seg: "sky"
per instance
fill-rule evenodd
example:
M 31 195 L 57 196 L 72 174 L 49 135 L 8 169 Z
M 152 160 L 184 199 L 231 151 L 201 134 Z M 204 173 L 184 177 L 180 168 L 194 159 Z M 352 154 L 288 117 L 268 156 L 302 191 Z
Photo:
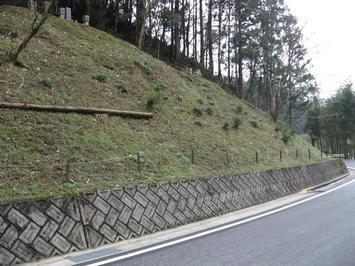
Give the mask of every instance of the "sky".
M 335 94 L 336 90 L 346 81 L 351 81 L 355 84 L 355 0 L 339 0 L 335 1 L 327 0 L 284 0 L 290 9 L 292 14 L 298 18 L 299 24 L 303 29 L 304 37 L 304 43 L 308 49 L 309 56 L 312 60 L 312 66 L 311 70 L 316 78 L 320 91 L 321 98 L 327 98 Z

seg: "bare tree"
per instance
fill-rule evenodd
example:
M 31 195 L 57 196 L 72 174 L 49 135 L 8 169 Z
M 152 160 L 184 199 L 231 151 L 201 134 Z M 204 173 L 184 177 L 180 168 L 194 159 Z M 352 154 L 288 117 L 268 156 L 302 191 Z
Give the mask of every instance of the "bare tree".
M 158 1 L 156 0 L 147 0 L 147 2 L 144 0 L 142 0 L 142 11 L 141 24 L 139 32 L 138 40 L 137 45 L 139 49 L 143 49 L 144 40 L 145 30 L 145 26 L 147 17 L 149 14 L 152 8 Z
M 18 47 L 9 51 L 6 56 L 7 56 L 8 62 L 18 65 L 23 66 L 22 64 L 18 62 L 18 58 L 21 52 L 26 48 L 28 44 L 32 39 L 39 31 L 43 25 L 44 25 L 48 18 L 50 14 L 51 10 L 55 10 L 57 8 L 55 8 L 57 4 L 57 0 L 51 0 L 48 2 L 42 7 L 40 12 L 39 13 L 37 9 L 34 9 L 34 18 L 32 22 L 31 27 L 29 32 L 25 38 Z

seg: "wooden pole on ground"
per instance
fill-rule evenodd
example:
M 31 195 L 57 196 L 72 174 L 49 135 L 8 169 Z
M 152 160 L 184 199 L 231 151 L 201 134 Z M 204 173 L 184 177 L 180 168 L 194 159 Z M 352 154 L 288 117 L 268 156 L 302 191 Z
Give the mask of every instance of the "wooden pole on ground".
M 93 108 L 80 107 L 64 106 L 42 105 L 35 104 L 21 103 L 0 102 L 0 108 L 15 109 L 25 110 L 38 111 L 54 112 L 69 113 L 92 114 L 103 114 L 119 116 L 124 117 L 128 117 L 138 119 L 148 119 L 153 117 L 152 113 L 137 112 L 131 111 L 126 111 L 109 109 Z
M 137 155 L 137 169 L 140 174 L 142 171 L 141 163 L 140 152 L 138 152 Z
M 194 149 L 191 149 L 191 164 L 195 164 L 195 153 Z
M 226 161 L 228 165 L 230 163 L 228 149 L 226 152 Z
M 65 165 L 65 183 L 68 183 L 70 180 L 70 163 L 69 165 L 68 160 Z

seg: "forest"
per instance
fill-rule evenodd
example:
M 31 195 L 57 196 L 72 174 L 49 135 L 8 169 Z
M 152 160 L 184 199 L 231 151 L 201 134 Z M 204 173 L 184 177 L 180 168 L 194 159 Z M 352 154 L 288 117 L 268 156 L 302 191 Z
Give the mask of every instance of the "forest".
M 137 0 L 57 0 L 57 7 L 71 7 L 73 20 L 81 22 L 84 15 L 90 15 L 90 25 L 120 37 L 136 45 L 152 55 L 173 65 L 178 68 L 189 67 L 200 70 L 205 78 L 215 81 L 241 98 L 249 101 L 270 114 L 274 121 L 283 120 L 294 129 L 297 125 L 297 118 L 303 116 L 307 107 L 317 91 L 317 87 L 314 76 L 310 72 L 311 62 L 307 55 L 307 50 L 303 43 L 302 28 L 283 0 Z M 29 1 L 21 0 L 1 0 L 1 4 L 10 4 L 27 6 Z
M 352 87 L 353 86 L 351 82 L 345 82 L 338 90 L 334 96 L 325 100 L 321 100 L 315 97 L 309 107 L 307 113 L 307 121 L 306 128 L 314 142 L 316 141 L 321 149 L 328 154 L 342 154 L 345 158 L 350 158 L 354 156 L 353 144 L 355 127 L 355 94 Z

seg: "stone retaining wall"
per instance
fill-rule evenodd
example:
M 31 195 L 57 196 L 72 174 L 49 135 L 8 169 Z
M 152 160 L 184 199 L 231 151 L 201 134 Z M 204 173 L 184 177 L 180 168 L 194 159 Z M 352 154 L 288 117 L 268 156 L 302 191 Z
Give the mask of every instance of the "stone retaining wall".
M 129 188 L 116 188 L 87 193 L 75 198 L 59 196 L 48 199 L 31 201 L 5 202 L 0 202 L 0 264 L 5 265 L 32 261 L 47 257 L 68 253 L 74 251 L 98 246 L 155 232 L 245 208 L 288 195 L 347 173 L 347 169 L 341 160 L 324 162 L 307 166 L 262 172 L 212 177 L 190 181 L 160 183 L 155 187 L 141 186 Z

